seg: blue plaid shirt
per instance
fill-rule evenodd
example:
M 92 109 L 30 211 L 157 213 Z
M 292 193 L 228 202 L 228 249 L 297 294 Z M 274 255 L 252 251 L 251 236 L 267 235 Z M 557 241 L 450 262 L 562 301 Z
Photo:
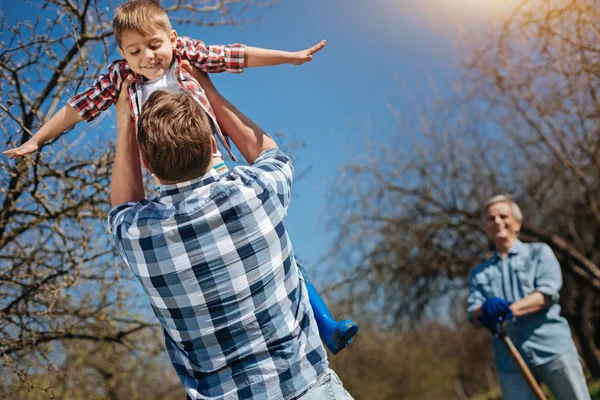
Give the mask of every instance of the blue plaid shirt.
M 263 152 L 252 166 L 236 166 L 227 175 L 212 169 L 200 178 L 183 183 L 162 186 L 156 199 L 118 205 L 109 212 L 108 220 L 118 251 L 141 283 L 162 326 L 169 356 L 185 388 L 188 399 L 293 399 L 302 395 L 328 367 L 326 354 L 321 343 L 306 289 L 298 270 L 284 221 L 290 200 L 293 169 L 290 159 L 280 150 L 272 149 Z
M 532 367 L 548 363 L 557 357 L 575 349 L 568 323 L 565 318 L 560 316 L 559 291 L 562 285 L 562 277 L 559 263 L 550 247 L 543 243 L 526 244 L 517 240 L 508 253 L 507 257 L 503 258 L 496 252 L 490 259 L 474 268 L 470 275 L 469 284 L 468 309 L 470 320 L 472 311 L 481 306 L 489 297 L 499 297 L 512 303 L 537 291 L 549 296 L 552 301 L 551 307 L 515 319 L 508 324 L 508 335 L 519 350 L 525 361 Z M 494 350 L 497 368 L 502 372 L 518 372 L 517 368 L 505 346 L 498 339 L 494 337 Z

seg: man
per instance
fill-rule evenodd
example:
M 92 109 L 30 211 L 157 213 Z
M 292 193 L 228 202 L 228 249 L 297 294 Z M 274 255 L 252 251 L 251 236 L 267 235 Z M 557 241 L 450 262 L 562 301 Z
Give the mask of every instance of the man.
M 111 209 L 108 220 L 118 251 L 141 283 L 162 326 L 168 353 L 190 399 L 296 399 L 309 400 L 326 398 L 330 392 L 338 399 L 351 398 L 333 371 L 329 369 L 325 351 L 321 343 L 303 279 L 299 273 L 284 221 L 290 198 L 293 169 L 291 161 L 262 130 L 221 97 L 207 77 L 198 75 L 199 82 L 206 91 L 219 122 L 250 166 L 233 168 L 227 175 L 220 175 L 217 168 L 212 168 L 212 153 L 217 147 L 206 113 L 184 92 L 154 92 L 144 105 L 136 139 L 126 96 L 129 79 L 123 85 L 117 107 L 118 134 L 111 186 Z M 145 199 L 139 154 L 144 164 L 161 182 L 160 195 L 152 200 Z
M 470 275 L 468 305 L 469 320 L 476 325 L 483 324 L 493 332 L 497 331 L 503 322 L 507 321 L 508 334 L 538 381 L 546 382 L 557 400 L 577 400 L 590 399 L 581 364 L 566 320 L 560 316 L 559 291 L 562 285 L 560 266 L 550 247 L 542 243 L 524 244 L 517 238 L 522 222 L 522 215 L 519 206 L 506 196 L 500 195 L 490 199 L 485 203 L 486 233 L 495 245 L 495 252 L 490 259 L 474 268 Z M 525 380 L 521 376 L 508 351 L 498 338 L 494 338 L 494 349 L 503 398 L 508 400 L 535 399 Z

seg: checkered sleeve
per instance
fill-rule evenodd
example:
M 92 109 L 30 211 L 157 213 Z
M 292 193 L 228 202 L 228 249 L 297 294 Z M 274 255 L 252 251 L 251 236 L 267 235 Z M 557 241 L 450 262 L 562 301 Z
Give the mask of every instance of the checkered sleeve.
M 222 72 L 241 73 L 244 67 L 245 45 L 240 44 L 222 45 L 205 45 L 204 42 L 186 37 L 178 37 L 177 40 L 176 48 L 181 58 L 189 61 L 201 70 L 208 73 L 218 73 Z
M 291 190 L 293 179 L 293 165 L 291 159 L 282 151 L 278 149 L 268 149 L 261 153 L 252 166 L 253 169 L 258 170 L 258 176 L 269 184 L 273 188 L 285 210 L 288 207 L 291 199 Z
M 116 248 L 119 254 L 129 266 L 129 262 L 123 247 L 123 237 L 122 232 L 125 226 L 129 223 L 127 220 L 128 216 L 131 215 L 132 208 L 136 203 L 129 202 L 121 204 L 114 207 L 109 211 L 108 218 L 108 227 Z
M 99 115 L 103 111 L 107 109 L 116 102 L 119 94 L 120 87 L 124 79 L 130 72 L 129 67 L 125 60 L 117 60 L 108 65 L 108 73 L 99 75 L 91 86 L 73 97 L 67 103 L 76 110 L 83 119 L 87 122 L 91 121 Z

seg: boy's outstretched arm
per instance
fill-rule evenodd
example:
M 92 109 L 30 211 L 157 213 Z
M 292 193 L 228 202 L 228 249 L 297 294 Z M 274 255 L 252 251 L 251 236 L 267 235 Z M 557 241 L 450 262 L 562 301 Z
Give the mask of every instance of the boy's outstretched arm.
M 7 150 L 3 152 L 4 155 L 8 155 L 9 159 L 16 157 L 20 157 L 35 152 L 44 143 L 56 137 L 65 131 L 71 128 L 83 120 L 77 111 L 69 105 L 65 105 L 25 143 L 19 147 Z
M 272 66 L 286 64 L 300 65 L 305 63 L 311 61 L 314 54 L 324 48 L 326 44 L 326 40 L 323 40 L 310 48 L 303 50 L 294 52 L 266 49 L 248 46 L 245 48 L 244 59 L 244 67 L 253 67 Z

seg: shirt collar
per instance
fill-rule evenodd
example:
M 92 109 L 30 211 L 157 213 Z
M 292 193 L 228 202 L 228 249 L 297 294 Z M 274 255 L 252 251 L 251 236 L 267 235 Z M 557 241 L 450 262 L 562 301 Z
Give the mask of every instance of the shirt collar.
M 161 185 L 159 197 L 172 196 L 184 192 L 196 189 L 200 187 L 208 185 L 215 182 L 227 174 L 229 171 L 224 163 L 217 164 L 202 176 L 192 180 L 171 184 L 165 184 Z
M 517 239 L 509 251 L 508 254 L 518 254 L 526 247 L 524 243 Z
M 519 240 L 517 239 L 513 245 L 509 250 L 507 254 L 508 256 L 516 254 L 518 254 L 525 248 L 525 244 Z M 501 258 L 499 253 L 497 252 L 499 251 L 495 251 L 493 255 L 494 259 L 499 259 Z

